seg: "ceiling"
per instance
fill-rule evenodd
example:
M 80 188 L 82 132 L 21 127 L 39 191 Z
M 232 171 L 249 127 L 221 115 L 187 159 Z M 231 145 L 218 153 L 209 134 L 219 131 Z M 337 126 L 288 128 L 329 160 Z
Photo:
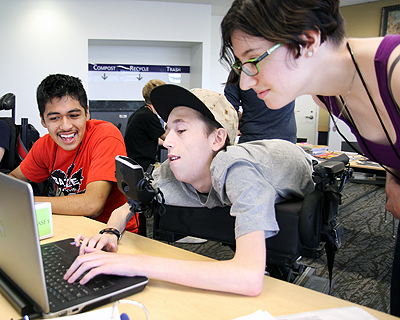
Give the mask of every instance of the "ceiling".
M 146 0 L 149 1 L 167 2 L 186 3 L 207 4 L 211 4 L 212 6 L 212 14 L 215 15 L 224 15 L 230 7 L 230 6 L 233 1 L 234 0 Z M 358 4 L 376 1 L 380 1 L 378 0 L 341 0 L 341 6 L 345 6 Z

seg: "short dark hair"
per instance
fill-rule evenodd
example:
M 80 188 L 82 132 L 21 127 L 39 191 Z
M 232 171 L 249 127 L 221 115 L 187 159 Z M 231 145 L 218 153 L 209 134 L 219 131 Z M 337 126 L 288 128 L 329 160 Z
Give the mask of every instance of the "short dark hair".
M 208 136 L 214 132 L 216 130 L 220 128 L 224 128 L 216 121 L 211 119 L 207 116 L 200 112 L 194 109 L 192 109 L 196 116 L 205 124 L 205 129 L 207 137 Z M 230 142 L 228 135 L 227 135 L 224 146 L 219 150 L 226 150 L 227 146 L 231 145 Z
M 287 46 L 290 52 L 292 52 L 297 59 L 300 55 L 301 46 L 306 46 L 306 41 L 301 38 L 305 31 L 310 30 L 319 31 L 321 35 L 321 43 L 327 40 L 338 46 L 345 36 L 345 31 L 344 20 L 339 10 L 339 0 L 235 0 L 221 23 L 222 43 L 220 54 L 220 61 L 230 66 L 235 60 L 232 47 L 231 39 L 233 32 L 237 30 L 249 35 L 263 38 L 274 43 L 281 43 Z
M 68 75 L 60 74 L 53 74 L 46 77 L 40 84 L 37 89 L 37 102 L 40 114 L 43 120 L 44 116 L 45 108 L 47 103 L 52 101 L 55 98 L 61 98 L 67 96 L 79 101 L 80 105 L 84 108 L 86 115 L 87 113 L 87 95 L 82 83 L 82 82 L 79 78 Z

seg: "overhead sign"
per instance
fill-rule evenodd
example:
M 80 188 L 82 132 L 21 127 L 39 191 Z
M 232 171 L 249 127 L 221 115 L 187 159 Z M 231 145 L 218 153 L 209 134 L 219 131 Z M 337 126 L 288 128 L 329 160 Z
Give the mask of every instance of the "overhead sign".
M 168 83 L 178 84 L 190 90 L 190 66 L 158 65 L 115 64 L 106 64 L 88 63 L 89 97 L 90 100 L 142 100 L 142 89 L 147 82 L 153 79 L 158 79 Z
M 106 64 L 95 64 L 89 63 L 89 71 L 94 71 L 103 72 L 107 71 L 116 72 L 141 72 L 164 73 L 190 73 L 190 66 L 171 66 L 149 65 L 138 65 Z

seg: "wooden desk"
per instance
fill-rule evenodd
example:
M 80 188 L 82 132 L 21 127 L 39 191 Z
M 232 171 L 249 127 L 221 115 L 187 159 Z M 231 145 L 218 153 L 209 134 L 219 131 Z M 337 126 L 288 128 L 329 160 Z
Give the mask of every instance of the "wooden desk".
M 141 292 L 129 298 L 143 303 L 149 313 L 151 320 L 164 319 L 232 319 L 252 313 L 259 309 L 266 310 L 274 316 L 338 307 L 355 306 L 353 303 L 269 277 L 265 277 L 263 291 L 258 297 L 247 297 L 231 294 L 194 289 L 161 281 L 151 279 L 146 288 Z M 120 241 L 119 252 L 128 253 L 142 253 L 179 259 L 210 260 L 209 258 L 168 245 L 157 241 L 130 233 L 125 233 Z M 43 243 L 54 241 L 69 237 L 74 237 L 79 233 L 87 235 L 93 234 L 104 228 L 104 224 L 84 217 L 77 217 L 53 215 L 54 231 L 54 237 L 43 241 Z M 6 301 L 4 297 L 0 296 L 1 319 L 20 319 L 15 309 Z M 361 307 L 379 319 L 398 319 L 390 315 L 365 307 Z M 139 308 L 129 310 L 138 313 L 133 315 L 129 314 L 131 318 L 144 319 L 144 312 Z
M 363 165 L 356 162 L 360 160 L 352 160 L 354 161 L 350 161 L 350 167 L 355 169 L 356 171 L 372 173 L 383 175 L 387 174 L 386 173 L 385 169 L 384 169 L 380 166 Z
M 354 160 L 350 162 L 350 167 L 354 169 L 353 179 L 349 180 L 350 182 L 370 184 L 373 184 L 381 186 L 385 186 L 386 182 L 386 171 L 381 166 L 377 166 L 360 164 L 356 162 L 360 160 Z

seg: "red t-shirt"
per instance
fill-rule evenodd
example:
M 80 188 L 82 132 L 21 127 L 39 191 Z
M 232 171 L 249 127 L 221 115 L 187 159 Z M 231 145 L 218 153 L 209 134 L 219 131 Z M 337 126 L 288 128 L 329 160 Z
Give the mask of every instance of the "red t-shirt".
M 47 134 L 36 141 L 26 157 L 20 166 L 22 172 L 26 178 L 34 182 L 40 182 L 45 181 L 50 175 L 55 182 L 57 187 L 57 195 L 81 194 L 85 192 L 87 184 L 94 181 L 109 181 L 113 182 L 111 191 L 107 199 L 102 212 L 97 218 L 98 221 L 107 223 L 112 211 L 122 205 L 126 202 L 126 198 L 118 189 L 115 176 L 115 158 L 118 154 L 126 156 L 126 151 L 124 141 L 121 133 L 114 125 L 108 122 L 99 120 L 89 120 L 86 124 L 86 131 L 80 147 L 70 151 L 66 151 L 58 146 L 51 137 Z M 128 223 L 126 227 L 127 231 L 137 232 L 137 224 L 135 216 Z

